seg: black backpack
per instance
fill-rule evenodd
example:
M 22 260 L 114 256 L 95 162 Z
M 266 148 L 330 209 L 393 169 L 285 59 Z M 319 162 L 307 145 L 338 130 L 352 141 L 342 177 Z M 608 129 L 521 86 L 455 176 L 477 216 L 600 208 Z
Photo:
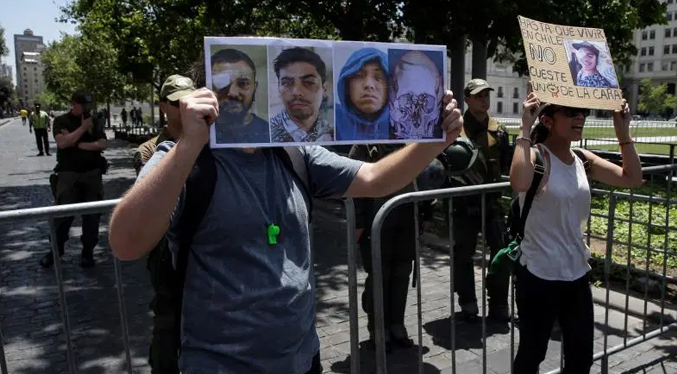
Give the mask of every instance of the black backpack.
M 516 194 L 511 201 L 510 208 L 507 221 L 508 225 L 508 231 L 509 243 L 517 238 L 517 243 L 521 242 L 524 236 L 525 225 L 528 214 L 545 172 L 542 156 L 538 148 L 535 148 L 536 158 L 532 183 L 526 194 L 523 209 L 520 209 L 519 198 Z M 591 165 L 584 153 L 579 149 L 571 149 L 576 156 L 583 161 L 586 174 L 589 173 Z
M 151 361 L 153 356 L 164 362 L 157 365 L 165 365 L 169 362 L 176 362 L 179 352 L 173 351 L 173 347 L 179 346 L 183 293 L 189 254 L 193 239 L 209 207 L 215 188 L 217 177 L 216 165 L 210 148 L 207 144 L 201 151 L 185 184 L 185 199 L 177 227 L 178 252 L 176 258 L 176 266 L 172 265 L 172 253 L 168 249 L 166 236 L 164 236 L 148 257 L 148 266 L 156 295 L 162 294 L 164 300 L 170 299 L 170 303 L 164 302 L 153 307 L 157 314 L 174 317 L 172 326 L 160 325 L 162 318 L 156 318 L 154 331 L 159 328 L 163 331 L 163 336 L 171 335 L 176 343 L 167 345 L 161 344 L 151 348 L 151 352 L 155 349 L 155 353 L 151 353 Z M 271 151 L 278 157 L 301 185 L 307 203 L 309 221 L 312 221 L 312 198 L 308 171 L 304 156 L 299 147 L 277 147 L 263 152 Z M 151 362 L 152 367 L 156 363 Z

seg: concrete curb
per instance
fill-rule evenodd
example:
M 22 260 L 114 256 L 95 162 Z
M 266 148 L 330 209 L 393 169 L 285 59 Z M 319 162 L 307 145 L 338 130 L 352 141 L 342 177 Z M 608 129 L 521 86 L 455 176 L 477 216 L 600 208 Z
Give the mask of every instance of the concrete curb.
M 663 315 L 663 323 L 668 324 L 677 321 L 677 310 L 674 305 L 667 305 L 662 315 L 661 312 L 661 305 L 654 302 L 648 301 L 646 308 L 646 313 L 644 313 L 644 300 L 632 296 L 628 297 L 628 306 L 626 311 L 626 295 L 609 289 L 609 308 L 622 313 L 626 313 L 631 316 L 641 319 L 645 319 L 655 323 L 660 323 L 660 317 Z M 445 254 L 449 254 L 449 241 L 430 233 L 424 233 L 421 238 L 423 244 L 435 251 L 440 252 Z M 592 287 L 593 302 L 598 305 L 602 306 L 606 306 L 606 289 L 596 287 Z

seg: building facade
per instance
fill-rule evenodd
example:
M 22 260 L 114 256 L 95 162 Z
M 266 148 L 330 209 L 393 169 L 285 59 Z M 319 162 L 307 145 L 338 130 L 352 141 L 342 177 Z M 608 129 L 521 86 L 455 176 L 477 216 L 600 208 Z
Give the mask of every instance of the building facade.
M 667 84 L 669 94 L 676 94 L 677 76 L 677 0 L 664 0 L 667 4 L 667 25 L 653 25 L 644 29 L 635 31 L 633 41 L 638 50 L 638 54 L 632 60 L 631 65 L 617 72 L 622 78 L 622 84 L 632 112 L 636 114 L 640 91 L 641 79 L 650 78 L 655 85 Z
M 522 103 L 525 99 L 529 80 L 528 76 L 520 76 L 514 72 L 511 64 L 507 63 L 498 63 L 489 58 L 487 61 L 487 74 L 486 81 L 491 85 L 494 90 L 490 95 L 490 115 L 494 117 L 521 117 L 522 111 Z M 472 72 L 472 46 L 467 49 L 465 57 L 465 81 L 466 83 L 473 79 Z M 451 73 L 450 60 L 448 59 L 449 70 L 448 77 Z
M 25 106 L 32 107 L 38 95 L 45 89 L 45 85 L 43 75 L 43 67 L 40 60 L 40 52 L 24 52 L 20 60 L 21 78 L 22 93 L 19 97 Z
M 8 65 L 7 64 L 0 61 L 0 77 L 9 77 L 11 80 L 13 73 L 13 71 L 12 66 Z
M 26 29 L 23 34 L 18 34 L 14 35 L 16 78 L 16 86 L 19 103 L 25 107 L 31 107 L 36 97 L 44 88 L 43 70 L 40 61 L 40 54 L 44 49 L 43 37 L 34 35 L 31 29 Z

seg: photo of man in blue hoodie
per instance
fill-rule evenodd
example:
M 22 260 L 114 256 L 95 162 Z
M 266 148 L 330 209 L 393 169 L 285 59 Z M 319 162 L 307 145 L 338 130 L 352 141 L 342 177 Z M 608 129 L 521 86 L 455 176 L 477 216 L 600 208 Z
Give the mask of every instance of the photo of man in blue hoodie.
M 389 139 L 388 78 L 388 58 L 386 53 L 374 48 L 361 48 L 352 53 L 341 70 L 337 84 L 337 95 L 338 101 L 335 105 L 336 119 L 336 140 L 368 140 Z

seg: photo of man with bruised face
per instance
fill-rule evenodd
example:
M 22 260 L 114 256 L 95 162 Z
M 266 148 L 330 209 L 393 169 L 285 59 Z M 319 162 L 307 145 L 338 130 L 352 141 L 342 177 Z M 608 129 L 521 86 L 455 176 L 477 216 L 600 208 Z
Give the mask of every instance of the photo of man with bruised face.
M 325 63 L 318 54 L 307 48 L 293 47 L 282 51 L 273 61 L 273 67 L 278 81 L 277 90 L 280 98 L 284 106 L 283 110 L 270 120 L 271 136 L 271 142 L 310 142 L 333 141 L 333 125 L 326 117 L 328 93 L 327 70 Z
M 255 64 L 249 56 L 242 51 L 232 48 L 226 48 L 218 51 L 211 56 L 211 64 L 212 88 L 216 94 L 219 103 L 220 113 L 215 125 L 216 142 L 221 144 L 228 143 L 266 143 L 270 141 L 268 122 L 252 112 L 259 83 L 256 76 L 257 70 Z M 264 94 L 261 100 L 265 100 L 264 107 L 267 108 L 267 98 Z M 258 47 L 265 57 L 265 46 Z
M 342 67 L 337 86 L 336 121 L 336 140 L 364 140 L 389 139 L 388 76 L 388 57 L 386 53 L 375 48 L 362 48 L 353 52 Z M 335 48 L 335 54 L 341 55 L 344 51 L 339 48 Z

